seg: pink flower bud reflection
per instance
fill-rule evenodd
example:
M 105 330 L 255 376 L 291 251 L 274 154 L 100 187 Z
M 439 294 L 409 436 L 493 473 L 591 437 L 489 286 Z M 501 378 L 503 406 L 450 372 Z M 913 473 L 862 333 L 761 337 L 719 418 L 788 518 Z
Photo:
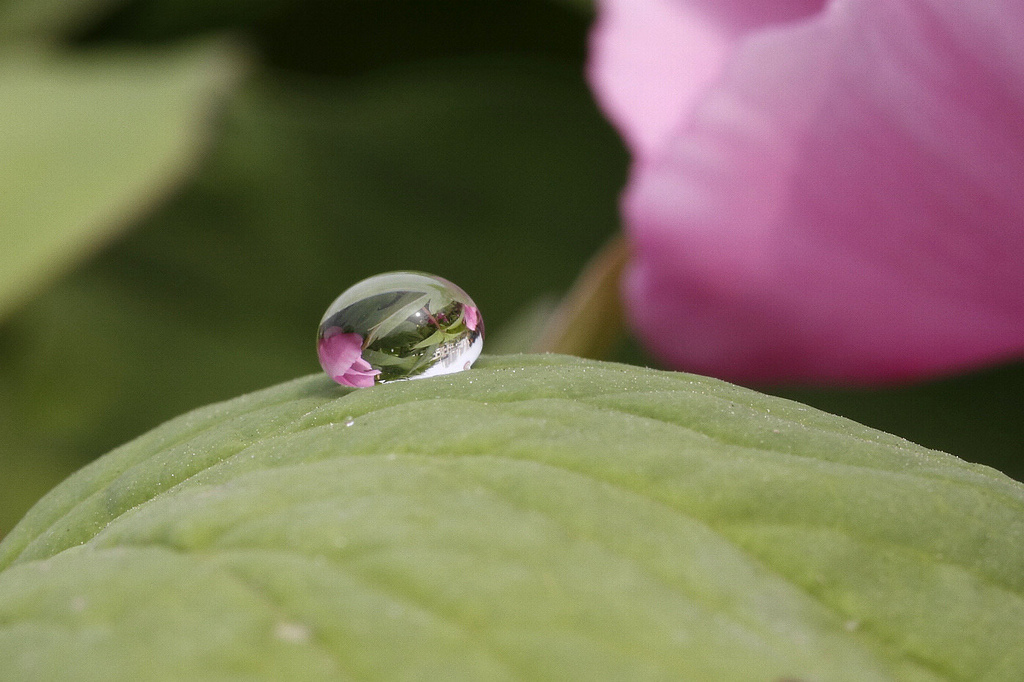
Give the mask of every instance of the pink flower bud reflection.
M 318 355 L 322 368 L 334 381 L 341 385 L 356 388 L 362 388 L 374 386 L 375 378 L 381 371 L 373 369 L 361 355 L 363 339 L 358 333 L 343 333 L 339 327 L 331 327 L 325 331 L 323 336 L 318 343 Z

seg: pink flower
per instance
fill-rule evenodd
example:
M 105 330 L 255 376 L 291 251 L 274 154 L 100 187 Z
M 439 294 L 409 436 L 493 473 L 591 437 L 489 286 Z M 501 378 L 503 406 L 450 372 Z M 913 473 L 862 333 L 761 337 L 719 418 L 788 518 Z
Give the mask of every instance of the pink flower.
M 674 367 L 745 381 L 889 382 L 951 372 L 1020 356 L 1024 343 L 1024 3 L 1008 0 L 793 0 L 773 3 L 738 0 L 604 0 L 592 40 L 590 78 L 600 101 L 633 152 L 634 164 L 622 207 L 634 255 L 624 280 L 624 298 L 631 323 L 650 350 Z
M 361 355 L 363 338 L 357 333 L 344 333 L 340 327 L 329 327 L 318 343 L 318 354 L 321 366 L 332 379 L 343 386 L 359 388 L 374 386 L 375 377 L 380 374 L 380 370 L 375 370 Z
M 463 317 L 466 327 L 471 331 L 476 331 L 479 321 L 479 310 L 473 306 L 467 305 L 463 305 Z

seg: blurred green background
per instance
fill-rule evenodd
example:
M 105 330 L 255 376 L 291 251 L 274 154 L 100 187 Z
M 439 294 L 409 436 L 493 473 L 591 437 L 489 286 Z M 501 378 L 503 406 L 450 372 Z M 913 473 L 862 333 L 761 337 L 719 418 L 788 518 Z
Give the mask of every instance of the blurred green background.
M 312 339 L 323 310 L 340 291 L 365 276 L 392 269 L 421 269 L 448 277 L 470 292 L 483 311 L 492 340 L 514 339 L 513 321 L 537 301 L 567 289 L 591 254 L 618 230 L 617 195 L 627 176 L 628 155 L 592 101 L 582 75 L 592 4 L 582 0 L 535 0 L 518 2 L 358 0 L 0 0 L 0 132 L 20 81 L 3 73 L 12 55 L 43 52 L 64 74 L 33 89 L 58 99 L 75 88 L 79 63 L 100 63 L 111 88 L 84 98 L 93 118 L 135 117 L 171 162 L 140 151 L 135 139 L 94 121 L 71 130 L 78 145 L 54 147 L 44 133 L 23 156 L 0 160 L 16 183 L 22 164 L 39 172 L 38 182 L 18 186 L 23 206 L 73 201 L 78 184 L 109 194 L 112 208 L 80 221 L 85 239 L 70 239 L 65 224 L 0 206 L 0 281 L 29 258 L 19 250 L 50 235 L 31 287 L 0 316 L 0 535 L 7 531 L 36 499 L 74 469 L 158 423 L 191 408 L 318 370 Z M 1024 478 L 1020 397 L 1024 391 L 1024 367 L 1016 365 L 931 384 L 883 391 L 775 391 Z M 154 55 L 174 61 L 175 79 L 161 79 L 138 67 Z M 156 105 L 130 107 L 133 92 L 169 82 Z M 648 363 L 640 350 L 628 342 L 614 359 Z M 95 184 L 120 170 L 128 179 Z

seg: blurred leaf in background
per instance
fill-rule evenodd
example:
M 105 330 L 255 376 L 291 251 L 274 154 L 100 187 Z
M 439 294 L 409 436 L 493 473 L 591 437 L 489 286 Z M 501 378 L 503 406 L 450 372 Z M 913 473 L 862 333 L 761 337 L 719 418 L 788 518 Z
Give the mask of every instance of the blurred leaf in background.
M 240 67 L 238 55 L 218 44 L 167 51 L 126 51 L 70 56 L 39 49 L 11 48 L 0 52 L 0 160 L 0 244 L 0 317 L 4 316 L 38 289 L 111 238 L 182 179 L 195 162 L 208 130 L 212 103 L 224 96 Z
M 0 0 L 0 40 L 11 42 L 22 40 L 38 40 L 43 41 L 58 40 L 92 20 L 105 9 L 120 4 L 118 0 Z
M 0 323 L 21 305 L 23 309 L 0 328 L 0 534 L 42 493 L 87 456 L 77 442 L 55 451 L 50 444 L 68 423 L 89 418 L 68 408 L 73 403 L 91 405 L 104 382 L 76 387 L 75 380 L 85 366 L 102 371 L 117 355 L 95 365 L 89 343 L 103 321 L 73 298 L 59 298 L 65 311 L 22 305 L 49 282 L 98 249 L 181 182 L 195 165 L 210 130 L 213 104 L 224 97 L 241 72 L 240 54 L 224 44 L 205 44 L 169 50 L 105 50 L 73 55 L 20 44 L 0 51 L 0 264 Z M 52 315 L 34 335 L 17 320 L 37 317 Z M 101 376 L 105 381 L 116 380 L 117 372 Z M 24 421 L 35 405 L 35 419 Z

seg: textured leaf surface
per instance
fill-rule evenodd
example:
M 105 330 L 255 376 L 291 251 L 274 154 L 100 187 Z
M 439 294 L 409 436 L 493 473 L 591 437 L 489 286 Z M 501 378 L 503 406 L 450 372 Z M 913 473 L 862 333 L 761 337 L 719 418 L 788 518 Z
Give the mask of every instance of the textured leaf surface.
M 239 68 L 238 56 L 220 46 L 207 46 L 145 56 L 123 51 L 77 58 L 9 50 L 0 55 L 0 175 L 0 316 L 8 312 L 35 288 L 87 254 L 150 206 L 183 177 L 208 129 L 211 105 L 232 81 Z
M 468 373 L 347 392 L 320 376 L 304 378 L 180 417 L 96 461 L 46 496 L 0 546 L 0 662 L 11 679 L 298 678 L 376 679 L 1013 680 L 1024 666 L 1024 487 L 997 473 L 800 405 L 708 379 L 555 356 L 490 358 Z

